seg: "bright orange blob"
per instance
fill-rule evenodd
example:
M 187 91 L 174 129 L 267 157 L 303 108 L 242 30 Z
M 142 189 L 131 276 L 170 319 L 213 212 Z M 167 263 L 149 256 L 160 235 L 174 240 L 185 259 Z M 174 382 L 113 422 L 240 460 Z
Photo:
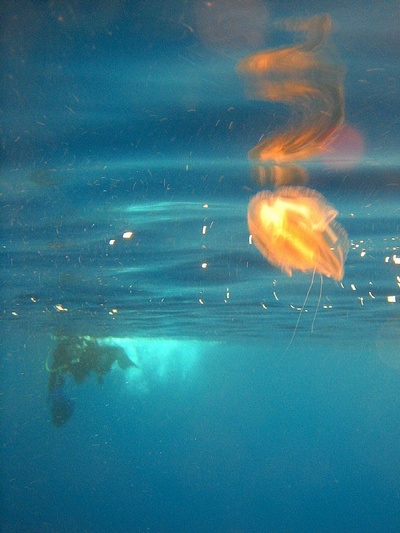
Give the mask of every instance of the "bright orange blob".
M 304 272 L 313 271 L 339 281 L 344 277 L 344 265 L 349 246 L 346 232 L 335 220 L 338 213 L 332 206 L 328 204 L 323 196 L 314 190 L 302 187 L 283 187 L 275 191 L 262 191 L 251 199 L 248 209 L 248 226 L 254 243 L 266 259 L 273 265 L 278 267 L 291 277 L 293 269 Z

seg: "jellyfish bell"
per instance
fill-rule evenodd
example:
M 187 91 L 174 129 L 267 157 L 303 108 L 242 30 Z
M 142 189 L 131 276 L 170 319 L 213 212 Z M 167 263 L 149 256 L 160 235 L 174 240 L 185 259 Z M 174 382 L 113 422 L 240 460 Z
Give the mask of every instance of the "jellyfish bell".
M 344 277 L 344 266 L 349 246 L 346 231 L 335 220 L 338 213 L 332 206 L 328 204 L 323 196 L 314 190 L 302 187 L 283 187 L 275 191 L 262 191 L 251 199 L 248 210 L 248 225 L 253 242 L 265 258 L 273 265 L 278 267 L 291 277 L 293 270 L 305 272 L 315 272 L 338 281 Z

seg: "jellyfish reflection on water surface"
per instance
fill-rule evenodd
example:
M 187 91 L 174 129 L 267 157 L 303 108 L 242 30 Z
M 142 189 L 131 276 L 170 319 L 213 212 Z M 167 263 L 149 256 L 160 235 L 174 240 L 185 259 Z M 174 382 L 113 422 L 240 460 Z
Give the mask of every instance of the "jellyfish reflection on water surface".
M 338 213 L 333 207 L 328 204 L 323 196 L 314 190 L 302 187 L 282 187 L 274 192 L 270 191 L 262 191 L 251 199 L 248 210 L 248 226 L 254 243 L 266 259 L 273 265 L 278 267 L 291 277 L 293 269 L 305 272 L 312 271 L 339 281 L 344 277 L 344 264 L 349 247 L 347 233 L 335 220 Z
M 240 60 L 235 68 L 244 81 L 248 98 L 286 103 L 292 111 L 293 123 L 287 130 L 265 138 L 250 150 L 248 156 L 254 167 L 253 176 L 258 185 L 271 185 L 275 186 L 304 184 L 307 180 L 307 172 L 296 164 L 298 161 L 312 159 L 324 153 L 325 145 L 344 123 L 344 95 L 343 86 L 344 68 L 334 60 L 334 54 L 328 40 L 332 24 L 331 17 L 327 14 L 315 16 L 307 20 L 288 20 L 280 24 L 285 30 L 304 33 L 305 42 L 296 45 L 257 52 Z

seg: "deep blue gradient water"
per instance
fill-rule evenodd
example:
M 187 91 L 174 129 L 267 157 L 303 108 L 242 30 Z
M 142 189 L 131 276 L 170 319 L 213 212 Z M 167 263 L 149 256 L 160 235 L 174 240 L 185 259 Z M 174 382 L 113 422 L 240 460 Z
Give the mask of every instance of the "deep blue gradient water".
M 2 145 L 1 186 L 2 218 L 0 428 L 0 529 L 5 532 L 325 532 L 400 531 L 400 188 L 399 166 L 400 8 L 398 2 L 293 2 L 224 1 L 188 3 L 184 1 L 6 2 L 1 5 L 3 58 L 1 105 Z M 361 133 L 365 146 L 361 159 L 346 168 L 315 162 L 306 163 L 310 182 L 339 211 L 338 220 L 349 234 L 350 246 L 342 282 L 314 276 L 296 272 L 290 278 L 270 265 L 249 241 L 247 214 L 248 201 L 259 189 L 252 180 L 246 152 L 265 136 L 285 127 L 290 117 L 284 104 L 247 100 L 234 66 L 239 59 L 258 50 L 291 43 L 291 36 L 275 29 L 274 21 L 289 17 L 308 17 L 327 12 L 334 21 L 333 41 L 345 70 L 346 121 Z M 68 376 L 57 400 L 74 406 L 71 418 L 58 428 L 52 425 L 48 391 L 49 363 L 61 336 L 87 336 L 106 346 L 120 346 L 138 367 L 122 370 L 116 364 L 99 385 L 94 374 L 79 385 Z

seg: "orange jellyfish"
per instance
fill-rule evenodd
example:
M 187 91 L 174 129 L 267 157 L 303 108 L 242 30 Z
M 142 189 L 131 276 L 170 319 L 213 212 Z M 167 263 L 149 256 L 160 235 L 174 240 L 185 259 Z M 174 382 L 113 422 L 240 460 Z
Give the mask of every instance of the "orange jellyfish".
M 251 199 L 248 210 L 248 226 L 254 243 L 266 259 L 273 265 L 278 267 L 291 277 L 293 269 L 305 272 L 312 271 L 339 281 L 344 277 L 344 265 L 349 246 L 346 231 L 335 220 L 338 213 L 332 206 L 328 204 L 323 196 L 314 190 L 302 187 L 283 187 L 275 191 L 262 191 Z

